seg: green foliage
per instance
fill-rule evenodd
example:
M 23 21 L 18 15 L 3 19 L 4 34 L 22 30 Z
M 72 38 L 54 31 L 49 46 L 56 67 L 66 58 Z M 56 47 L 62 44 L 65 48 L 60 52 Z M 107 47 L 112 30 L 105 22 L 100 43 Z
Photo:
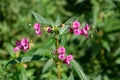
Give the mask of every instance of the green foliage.
M 89 80 L 82 70 L 82 69 L 78 63 L 74 60 L 73 59 L 71 66 L 71 67 L 74 73 L 75 70 L 75 72 L 79 77 L 80 80 Z
M 50 35 L 42 34 L 45 35 L 37 39 L 35 43 L 32 43 L 36 45 L 25 54 L 23 54 L 23 52 L 19 58 L 16 58 L 16 54 L 11 51 L 14 49 L 12 49 L 15 45 L 15 41 L 27 36 L 30 40 L 34 36 L 33 25 L 35 21 L 34 17 L 36 17 L 37 22 L 38 22 L 52 26 L 54 25 L 58 26 L 62 25 L 60 23 L 62 22 L 66 25 L 58 32 L 61 32 L 60 38 L 65 38 L 60 41 L 62 45 L 64 45 L 67 49 L 67 53 L 70 54 L 74 55 L 74 59 L 75 59 L 77 63 L 72 63 L 77 65 L 76 68 L 72 66 L 75 71 L 76 72 L 72 71 L 72 72 L 77 74 L 72 74 L 66 66 L 62 66 L 62 78 L 68 78 L 69 80 L 73 80 L 73 75 L 75 80 L 80 78 L 84 79 L 85 78 L 83 72 L 83 70 L 87 74 L 89 79 L 92 80 L 119 80 L 120 78 L 120 74 L 119 70 L 120 64 L 120 36 L 119 38 L 120 32 L 120 1 L 118 0 L 29 0 L 19 0 L 21 1 L 15 0 L 1 0 L 0 3 L 0 80 L 23 80 L 27 79 L 24 77 L 26 77 L 30 80 L 40 80 L 57 79 L 57 70 L 55 64 L 52 64 L 55 66 L 50 67 L 52 62 L 47 63 L 47 61 L 39 62 L 33 61 L 35 62 L 30 62 L 33 56 L 36 55 L 41 56 L 42 60 L 44 60 L 43 56 L 47 56 L 48 58 L 51 56 L 51 52 L 55 49 L 55 45 L 53 44 L 55 39 L 50 39 Z M 65 34 L 67 29 L 74 20 L 79 20 L 81 23 L 81 27 L 83 27 L 87 21 L 89 23 L 97 29 L 97 32 L 94 32 L 93 35 L 92 39 L 85 40 L 85 37 L 82 36 L 78 38 L 74 38 L 77 36 L 70 35 L 72 34 L 66 36 Z M 22 62 L 27 62 L 28 68 L 23 68 L 25 67 L 19 65 Z M 8 63 L 13 65 L 10 65 L 7 66 L 5 71 L 3 71 L 4 65 Z M 79 69 L 78 69 L 78 64 L 82 65 L 80 66 L 85 70 Z M 18 65 L 11 63 L 15 61 Z M 48 64 L 47 68 L 43 67 Z M 56 17 L 59 13 L 60 15 L 61 16 Z M 33 14 L 37 15 L 33 17 L 32 13 Z M 47 19 L 45 17 L 46 17 L 51 18 L 46 20 Z M 35 12 L 31 13 L 31 10 Z M 20 61 L 19 62 L 20 57 L 22 60 Z M 44 17 L 40 16 L 41 15 L 43 15 Z M 43 70 L 43 74 L 41 73 Z M 41 14 L 39 15 L 37 13 Z M 28 25 L 31 24 L 31 26 Z M 73 15 L 78 15 L 76 16 Z M 65 20 L 68 19 L 67 21 Z

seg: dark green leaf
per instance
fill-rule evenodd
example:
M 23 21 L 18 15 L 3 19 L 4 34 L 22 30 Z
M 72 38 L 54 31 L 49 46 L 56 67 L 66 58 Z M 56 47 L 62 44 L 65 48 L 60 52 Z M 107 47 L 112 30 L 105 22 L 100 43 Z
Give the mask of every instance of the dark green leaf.
M 89 80 L 85 74 L 84 73 L 80 65 L 74 60 L 72 60 L 71 64 L 71 68 L 73 71 L 74 72 L 77 74 L 80 79 L 81 80 Z
M 46 60 L 48 58 L 38 55 L 33 55 L 31 56 L 19 57 L 15 59 L 10 61 L 6 64 L 4 68 L 5 68 L 10 64 L 14 65 L 15 64 L 25 62 L 29 62 L 37 60 Z

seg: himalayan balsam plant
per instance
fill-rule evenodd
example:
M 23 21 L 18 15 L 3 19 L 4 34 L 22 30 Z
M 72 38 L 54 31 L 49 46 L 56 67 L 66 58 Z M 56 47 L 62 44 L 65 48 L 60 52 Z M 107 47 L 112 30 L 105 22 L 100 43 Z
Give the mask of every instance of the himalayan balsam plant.
M 25 68 L 26 67 L 28 66 L 24 63 L 26 62 L 30 62 L 34 60 L 47 60 L 52 58 L 57 66 L 58 80 L 66 80 L 61 77 L 61 65 L 66 65 L 71 69 L 71 73 L 67 80 L 74 80 L 74 77 L 73 72 L 78 75 L 79 79 L 80 80 L 88 80 L 87 76 L 84 73 L 82 69 L 79 64 L 75 61 L 73 55 L 69 53 L 67 53 L 67 46 L 65 46 L 63 45 L 67 43 L 63 43 L 62 40 L 64 40 L 64 38 L 60 36 L 71 34 L 72 34 L 76 36 L 76 38 L 79 37 L 84 36 L 87 40 L 89 37 L 89 33 L 92 29 L 88 23 L 86 23 L 86 25 L 82 27 L 81 28 L 81 24 L 77 19 L 77 17 L 73 17 L 69 19 L 64 23 L 61 23 L 60 17 L 58 16 L 55 22 L 49 20 L 40 15 L 35 12 L 32 11 L 32 13 L 37 21 L 33 26 L 31 25 L 34 31 L 34 34 L 36 34 L 32 37 L 36 36 L 38 36 L 34 38 L 41 38 L 42 35 L 47 33 L 47 35 L 54 35 L 50 38 L 54 40 L 52 42 L 50 41 L 47 43 L 45 44 L 52 43 L 55 45 L 55 49 L 53 50 L 51 50 L 51 54 L 50 56 L 42 55 L 38 55 L 22 56 L 20 55 L 21 51 L 22 53 L 26 53 L 29 50 L 36 45 L 34 43 L 36 39 L 23 38 L 20 40 L 16 41 L 16 45 L 13 50 L 16 55 L 16 59 L 10 61 L 5 65 L 5 69 L 9 64 L 19 64 L 20 62 L 20 67 L 22 64 Z M 25 78 L 21 78 L 21 80 L 28 80 L 27 77 Z M 26 75 L 25 72 L 24 74 Z

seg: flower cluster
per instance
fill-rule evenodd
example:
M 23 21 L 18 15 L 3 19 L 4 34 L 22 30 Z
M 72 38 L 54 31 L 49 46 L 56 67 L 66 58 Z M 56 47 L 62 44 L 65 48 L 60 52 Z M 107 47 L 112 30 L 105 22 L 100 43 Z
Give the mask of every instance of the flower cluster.
M 62 63 L 68 64 L 66 65 L 70 66 L 70 61 L 74 58 L 72 57 L 74 56 L 70 55 L 65 56 L 66 51 L 64 47 L 62 46 L 58 48 L 55 52 L 55 54 L 57 54 L 59 59 L 62 61 L 64 62 Z
M 36 23 L 34 24 L 35 34 L 39 36 L 40 35 L 42 34 L 41 27 L 42 26 L 38 23 Z
M 70 30 L 69 31 L 74 33 L 76 35 L 85 35 L 87 39 L 88 35 L 88 32 L 90 28 L 88 24 L 86 24 L 86 26 L 84 28 L 80 29 L 80 23 L 78 21 L 74 21 L 72 24 L 72 27 L 68 29 Z
M 14 52 L 18 52 L 19 50 L 23 50 L 21 51 L 26 52 L 29 48 L 29 43 L 27 38 L 24 38 L 20 41 L 16 41 L 16 46 L 13 50 Z

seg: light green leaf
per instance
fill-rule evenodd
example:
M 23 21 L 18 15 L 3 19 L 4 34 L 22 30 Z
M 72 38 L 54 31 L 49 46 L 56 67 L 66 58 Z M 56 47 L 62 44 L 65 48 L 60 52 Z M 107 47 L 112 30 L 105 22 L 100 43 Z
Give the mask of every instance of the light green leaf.
M 60 16 L 58 15 L 56 20 L 55 23 L 56 26 L 60 26 L 61 22 Z
M 45 64 L 42 70 L 42 73 L 46 72 L 50 67 L 52 67 L 54 61 L 52 60 L 54 59 L 49 59 Z
M 64 34 L 67 30 L 68 32 L 69 25 L 65 25 L 64 27 L 59 30 L 60 35 Z
M 69 18 L 64 24 L 70 25 L 75 19 L 76 21 L 78 17 L 76 16 L 72 16 L 74 17 Z
M 110 47 L 108 42 L 103 40 L 102 39 L 102 44 L 105 49 L 109 52 L 110 52 Z
M 13 46 L 10 44 L 6 44 L 7 47 L 6 47 L 11 57 L 15 57 L 15 53 L 13 51 Z
M 55 43 L 55 39 L 51 38 L 47 39 L 45 42 L 45 46 L 49 46 L 50 47 Z
M 118 64 L 120 64 L 120 57 L 118 58 L 117 58 L 115 62 Z
M 46 24 L 51 25 L 49 21 L 45 18 L 37 13 L 33 11 L 31 11 L 37 21 L 42 24 Z
M 72 71 L 68 79 L 69 80 L 74 80 L 74 77 Z
M 19 75 L 19 79 L 22 80 L 28 80 L 26 73 L 26 70 L 24 66 L 22 65 L 24 64 L 19 64 L 19 71 L 20 71 Z
M 115 57 L 120 55 L 120 47 L 117 49 L 116 49 L 113 55 L 114 57 L 115 55 Z
M 67 39 L 67 35 L 62 35 L 61 38 L 61 42 L 64 47 L 66 46 Z
M 89 80 L 85 74 L 84 73 L 80 65 L 74 60 L 72 60 L 71 64 L 71 68 L 73 71 L 74 72 L 77 74 L 80 80 Z

